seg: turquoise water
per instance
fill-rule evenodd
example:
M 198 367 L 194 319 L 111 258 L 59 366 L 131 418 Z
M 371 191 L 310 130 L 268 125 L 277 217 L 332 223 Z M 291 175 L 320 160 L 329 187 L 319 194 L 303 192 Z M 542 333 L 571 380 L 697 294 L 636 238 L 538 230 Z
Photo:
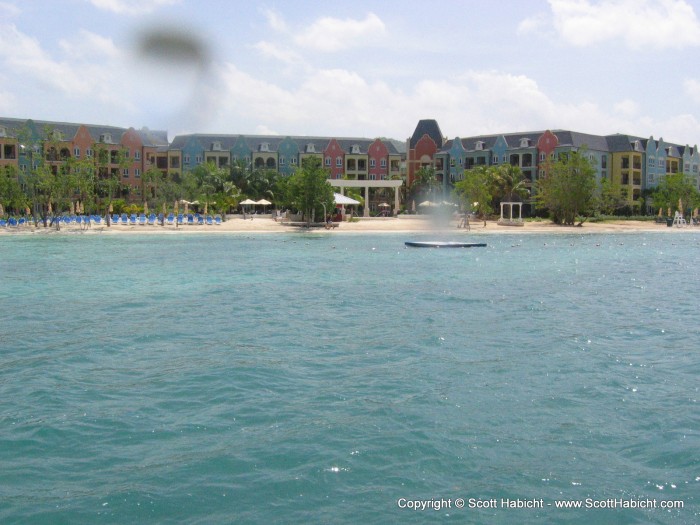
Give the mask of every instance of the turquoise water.
M 0 522 L 7 523 L 482 523 L 700 523 L 700 308 L 700 235 L 664 234 L 478 236 L 488 248 L 440 250 L 403 248 L 404 235 L 321 235 L 0 236 Z M 607 500 L 656 502 L 657 508 L 601 509 Z M 542 508 L 512 509 L 503 507 L 506 498 L 542 502 Z M 581 501 L 584 509 L 557 509 L 557 501 Z M 425 500 L 427 510 L 408 510 L 406 501 Z M 671 502 L 684 508 L 660 509 Z

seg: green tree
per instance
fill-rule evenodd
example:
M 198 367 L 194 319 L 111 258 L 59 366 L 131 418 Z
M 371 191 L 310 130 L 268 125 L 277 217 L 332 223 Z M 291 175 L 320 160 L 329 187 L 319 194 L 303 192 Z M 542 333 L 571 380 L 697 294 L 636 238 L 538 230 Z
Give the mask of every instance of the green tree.
M 684 209 L 692 209 L 700 204 L 700 196 L 697 189 L 686 175 L 682 173 L 673 173 L 662 177 L 658 187 L 652 194 L 655 208 L 671 209 L 672 211 L 678 209 L 682 213 L 686 210 L 680 209 L 681 204 Z
M 500 198 L 502 201 L 511 202 L 515 200 L 522 201 L 526 199 L 529 195 L 528 182 L 519 166 L 514 166 L 510 164 L 502 164 L 491 169 L 495 192 L 495 197 Z
M 535 202 L 541 207 L 548 210 L 554 223 L 568 225 L 574 225 L 577 217 L 587 215 L 593 211 L 595 202 L 595 170 L 583 152 L 570 152 L 569 154 L 561 156 L 558 160 L 549 164 L 547 174 L 538 180 L 536 186 Z
M 27 200 L 19 181 L 19 171 L 16 166 L 8 165 L 0 169 L 0 204 L 3 210 L 0 213 L 1 216 L 11 210 L 16 214 L 27 206 Z
M 423 166 L 415 172 L 413 181 L 411 183 L 408 190 L 410 200 L 423 200 L 424 198 L 431 199 L 434 191 L 440 188 L 440 184 L 436 178 L 435 169 L 431 166 Z
M 627 198 L 627 191 L 622 185 L 607 178 L 603 178 L 600 184 L 597 207 L 600 212 L 605 215 L 611 215 L 625 207 L 628 203 Z
M 455 183 L 455 187 L 453 191 L 461 203 L 464 209 L 473 211 L 485 221 L 486 216 L 493 212 L 492 204 L 494 192 L 494 188 L 493 171 L 484 166 L 481 166 L 465 171 L 465 178 Z
M 302 213 L 308 224 L 315 221 L 316 214 L 326 213 L 334 208 L 333 188 L 328 181 L 328 171 L 322 167 L 321 159 L 314 157 L 308 157 L 302 162 L 302 167 L 297 169 L 293 175 L 289 177 L 287 189 L 287 197 L 291 205 Z

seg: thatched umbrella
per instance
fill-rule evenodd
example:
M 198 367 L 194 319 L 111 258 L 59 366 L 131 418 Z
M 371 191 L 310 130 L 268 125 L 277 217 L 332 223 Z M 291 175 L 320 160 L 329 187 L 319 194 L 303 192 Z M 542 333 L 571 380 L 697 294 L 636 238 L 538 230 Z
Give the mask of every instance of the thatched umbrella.
M 72 200 L 70 203 L 70 214 L 73 215 L 75 214 L 75 204 Z

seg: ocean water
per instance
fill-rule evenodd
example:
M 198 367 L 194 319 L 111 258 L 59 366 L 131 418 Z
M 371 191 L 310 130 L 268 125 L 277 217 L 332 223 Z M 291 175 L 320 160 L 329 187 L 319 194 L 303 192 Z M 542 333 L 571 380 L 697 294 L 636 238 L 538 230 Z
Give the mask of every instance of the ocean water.
M 700 523 L 700 495 L 700 235 L 661 232 L 652 234 L 518 235 L 478 236 L 488 248 L 441 250 L 404 248 L 405 235 L 314 234 L 115 236 L 0 236 L 0 523 L 60 524 L 129 523 L 570 523 Z

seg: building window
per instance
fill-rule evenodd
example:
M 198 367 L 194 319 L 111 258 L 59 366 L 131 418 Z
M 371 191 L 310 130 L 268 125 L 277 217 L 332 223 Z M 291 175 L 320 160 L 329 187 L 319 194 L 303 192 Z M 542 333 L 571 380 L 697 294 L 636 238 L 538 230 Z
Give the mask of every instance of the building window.
M 196 155 L 195 157 L 195 161 L 197 164 L 201 164 L 202 162 L 202 156 L 200 155 Z
M 74 150 L 74 155 L 76 158 L 80 158 L 81 152 L 79 147 L 75 147 Z
M 369 180 L 376 180 L 376 175 L 374 174 L 370 174 L 369 176 Z
M 297 165 L 297 159 L 296 157 L 292 157 L 291 160 L 291 164 L 293 165 Z
M 136 168 L 134 171 L 134 174 L 136 178 L 139 178 L 141 175 L 140 169 Z
M 648 166 L 650 167 L 654 167 L 655 165 L 655 161 L 654 157 L 649 157 L 648 162 Z
M 140 150 L 135 150 L 134 154 L 134 158 L 137 160 L 140 160 L 141 158 L 141 154 Z
M 374 159 L 370 159 L 370 166 L 371 168 L 375 168 L 376 166 L 376 160 Z
M 341 167 L 343 166 L 342 157 L 336 157 L 336 167 Z
M 494 164 L 498 164 L 499 162 L 499 158 L 497 154 L 494 154 L 492 158 L 492 163 Z
M 86 151 L 86 157 L 91 158 L 93 155 L 93 150 L 89 148 L 87 148 Z
M 380 167 L 385 168 L 387 167 L 387 160 L 385 159 L 381 159 L 380 162 Z
M 325 166 L 331 167 L 331 157 L 327 156 L 325 158 Z
M 184 156 L 183 154 L 183 163 L 186 164 L 190 164 L 190 156 L 189 154 L 185 154 Z
M 601 158 L 601 168 L 603 169 L 607 169 L 607 155 L 602 155 Z
M 282 166 L 286 164 L 286 160 L 284 156 L 280 156 L 279 161 L 279 165 Z
M 484 142 L 480 141 L 477 141 L 475 145 L 475 149 L 478 150 L 483 150 Z
M 544 162 L 546 159 L 546 153 L 542 152 L 540 152 L 539 156 L 539 160 L 540 162 Z
M 123 170 L 123 178 L 128 178 L 129 174 L 129 170 L 130 169 L 126 168 L 124 169 Z

